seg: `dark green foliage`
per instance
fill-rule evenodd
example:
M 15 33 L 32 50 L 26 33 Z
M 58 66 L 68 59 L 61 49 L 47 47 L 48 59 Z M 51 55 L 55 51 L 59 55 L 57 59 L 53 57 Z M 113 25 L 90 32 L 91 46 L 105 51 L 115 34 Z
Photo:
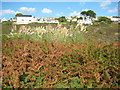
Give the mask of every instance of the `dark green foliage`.
M 82 11 L 81 14 L 85 16 L 89 16 L 94 18 L 96 15 L 96 13 L 94 11 L 90 10 L 86 11 Z
M 60 22 L 66 22 L 67 21 L 65 17 L 66 16 L 61 16 L 63 17 L 59 17 L 57 20 Z
M 16 17 L 18 15 L 24 15 L 21 13 L 16 13 Z
M 96 17 L 96 13 L 94 11 L 90 10 L 88 10 L 86 14 L 88 16 L 96 18 L 94 17 Z
M 110 18 L 104 17 L 99 17 L 98 20 L 99 22 L 103 22 L 110 23 L 112 22 Z
M 87 12 L 88 11 L 82 11 L 81 13 L 82 15 L 86 16 Z

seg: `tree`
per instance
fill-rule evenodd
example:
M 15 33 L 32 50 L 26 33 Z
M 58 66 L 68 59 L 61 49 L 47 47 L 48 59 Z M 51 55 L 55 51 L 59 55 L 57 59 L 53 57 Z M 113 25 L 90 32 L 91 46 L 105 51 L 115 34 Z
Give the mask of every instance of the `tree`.
M 82 11 L 80 14 L 84 16 L 86 16 L 87 12 L 88 11 Z
M 96 17 L 96 13 L 94 11 L 90 10 L 89 9 L 86 13 L 86 16 L 91 16 L 89 17 L 95 18 Z
M 16 13 L 16 15 L 24 15 L 21 13 Z
M 58 18 L 59 22 L 66 22 L 67 21 L 65 17 L 66 16 L 63 16 Z
M 96 13 L 94 11 L 90 10 L 86 11 L 82 11 L 81 14 L 84 16 L 89 16 L 91 19 L 91 21 L 93 17 L 94 19 L 96 17 Z

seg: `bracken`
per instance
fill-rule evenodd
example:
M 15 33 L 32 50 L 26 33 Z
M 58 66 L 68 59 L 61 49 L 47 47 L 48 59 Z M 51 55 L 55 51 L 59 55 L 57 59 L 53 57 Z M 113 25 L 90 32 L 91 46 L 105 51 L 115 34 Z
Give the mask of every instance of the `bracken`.
M 60 88 L 58 87 L 67 88 L 75 88 L 79 87 L 83 88 L 84 87 L 93 88 L 95 87 L 100 88 L 105 87 L 110 88 L 119 86 L 119 75 L 118 75 L 120 71 L 119 64 L 119 52 L 118 54 L 119 47 L 117 47 L 117 42 L 113 42 L 113 44 L 107 42 L 95 43 L 91 44 L 78 42 L 79 43 L 64 43 L 66 42 L 61 43 L 57 42 L 53 43 L 53 42 L 46 43 L 39 41 L 16 40 L 6 40 L 3 44 L 2 69 L 3 80 L 2 85 L 3 88 Z M 5 51 L 7 47 L 12 54 L 13 55 L 9 55 L 8 51 Z

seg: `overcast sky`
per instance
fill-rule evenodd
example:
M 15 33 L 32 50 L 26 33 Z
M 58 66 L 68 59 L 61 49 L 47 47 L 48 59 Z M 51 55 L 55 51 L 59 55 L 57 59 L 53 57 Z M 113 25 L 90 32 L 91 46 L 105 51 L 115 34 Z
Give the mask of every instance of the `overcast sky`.
M 98 16 L 118 16 L 118 2 L 112 2 L 110 1 L 106 2 L 102 1 L 104 2 L 2 2 L 2 9 L 0 13 L 1 18 L 5 17 L 7 19 L 13 18 L 14 17 L 16 13 L 20 12 L 26 15 L 32 15 L 40 18 L 41 17 L 57 17 L 64 16 L 68 17 L 73 16 L 79 16 L 81 11 L 86 10 L 93 10 L 97 15 Z

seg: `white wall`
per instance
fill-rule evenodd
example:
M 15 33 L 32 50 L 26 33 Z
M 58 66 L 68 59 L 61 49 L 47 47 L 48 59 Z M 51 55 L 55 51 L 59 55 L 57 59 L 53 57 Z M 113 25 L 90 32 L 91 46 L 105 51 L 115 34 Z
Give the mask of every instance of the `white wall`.
M 120 19 L 116 18 L 111 18 L 112 21 L 118 21 Z
M 32 17 L 15 17 L 17 18 L 17 22 L 15 23 L 20 24 L 26 24 L 37 21 L 38 20 Z
M 37 18 L 29 17 L 17 17 L 17 21 L 16 24 L 28 24 L 33 22 L 44 23 L 59 23 L 59 21 L 57 20 L 47 20 L 43 21 L 43 20 L 38 21 Z
M 8 20 L 4 17 L 5 18 L 1 19 L 1 22 L 7 21 Z
M 84 16 L 82 20 L 80 20 L 76 21 L 80 24 L 91 24 L 92 25 L 93 24 L 91 19 L 88 17 L 85 19 Z

